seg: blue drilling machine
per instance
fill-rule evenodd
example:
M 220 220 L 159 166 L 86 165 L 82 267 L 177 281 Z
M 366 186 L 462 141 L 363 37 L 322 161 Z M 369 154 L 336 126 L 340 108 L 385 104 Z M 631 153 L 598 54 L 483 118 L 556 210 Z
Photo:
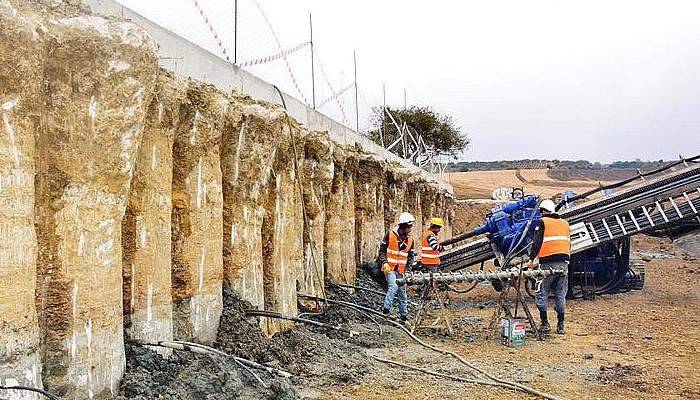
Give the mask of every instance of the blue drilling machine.
M 642 288 L 644 280 L 643 268 L 630 264 L 630 237 L 639 234 L 674 238 L 700 229 L 700 155 L 687 159 L 681 159 L 662 168 L 645 173 L 638 172 L 637 176 L 578 195 L 566 194 L 559 202 L 557 208 L 560 215 L 570 223 L 571 231 L 572 254 L 569 268 L 570 292 L 571 297 L 583 297 Z M 538 206 L 540 199 L 533 194 L 494 208 L 487 217 L 484 224 L 471 231 L 460 234 L 443 242 L 443 246 L 453 246 L 441 256 L 441 270 L 446 274 L 481 265 L 493 259 L 496 266 L 506 269 L 527 256 L 535 227 L 541 217 Z M 476 236 L 484 237 L 462 244 L 465 240 Z M 495 289 L 499 289 L 499 282 L 493 281 Z

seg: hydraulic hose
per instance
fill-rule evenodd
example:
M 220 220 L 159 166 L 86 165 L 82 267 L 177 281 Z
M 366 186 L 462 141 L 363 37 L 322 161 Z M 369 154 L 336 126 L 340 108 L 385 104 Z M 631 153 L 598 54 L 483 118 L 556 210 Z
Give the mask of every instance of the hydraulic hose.
M 0 390 L 13 390 L 33 392 L 41 394 L 46 397 L 52 400 L 60 400 L 59 397 L 43 389 L 33 387 L 23 386 L 0 386 Z
M 359 308 L 386 319 L 389 323 L 401 330 L 419 344 L 429 349 L 445 355 L 450 355 L 471 369 L 483 375 L 491 380 L 500 384 L 499 386 L 506 387 L 510 386 L 518 390 L 541 397 L 552 400 L 562 400 L 562 398 L 542 392 L 522 384 L 501 379 L 481 369 L 470 363 L 458 354 L 454 352 L 436 347 L 425 342 L 413 334 L 404 326 L 393 318 L 382 314 L 378 311 L 351 303 L 337 300 L 325 299 L 301 293 L 298 293 L 298 296 L 314 300 L 343 305 L 350 308 Z

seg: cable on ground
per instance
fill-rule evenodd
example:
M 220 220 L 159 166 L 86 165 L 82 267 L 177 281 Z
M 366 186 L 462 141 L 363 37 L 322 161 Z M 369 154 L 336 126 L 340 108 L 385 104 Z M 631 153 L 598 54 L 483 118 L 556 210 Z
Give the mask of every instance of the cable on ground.
M 439 348 L 423 341 L 412 333 L 404 326 L 393 318 L 385 315 L 373 309 L 342 301 L 327 299 L 321 299 L 315 296 L 299 293 L 298 296 L 321 301 L 343 305 L 352 308 L 356 307 L 386 319 L 389 323 L 405 332 L 408 336 L 419 344 L 429 349 L 442 354 L 451 356 L 471 369 L 485 376 L 495 382 L 499 383 L 504 387 L 511 386 L 517 390 L 551 400 L 563 400 L 563 398 L 545 393 L 520 383 L 512 382 L 499 378 L 477 367 L 469 362 L 458 354 L 452 351 Z
M 0 390 L 10 390 L 25 391 L 37 393 L 41 394 L 46 397 L 52 400 L 60 400 L 60 398 L 50 392 L 43 389 L 33 387 L 25 386 L 21 386 L 0 386 Z

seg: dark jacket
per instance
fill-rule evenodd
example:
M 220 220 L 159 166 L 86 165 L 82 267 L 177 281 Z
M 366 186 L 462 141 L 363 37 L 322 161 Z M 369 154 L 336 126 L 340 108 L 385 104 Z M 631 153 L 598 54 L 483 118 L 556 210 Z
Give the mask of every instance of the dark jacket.
M 531 260 L 535 259 L 541 248 L 543 242 L 544 232 L 544 221 L 540 219 L 536 228 L 533 235 L 533 241 L 529 256 Z M 556 254 L 540 258 L 539 262 L 542 264 L 550 262 L 554 262 L 569 261 L 571 257 L 567 254 Z M 557 219 L 561 218 L 558 214 L 553 213 L 545 215 L 550 218 Z

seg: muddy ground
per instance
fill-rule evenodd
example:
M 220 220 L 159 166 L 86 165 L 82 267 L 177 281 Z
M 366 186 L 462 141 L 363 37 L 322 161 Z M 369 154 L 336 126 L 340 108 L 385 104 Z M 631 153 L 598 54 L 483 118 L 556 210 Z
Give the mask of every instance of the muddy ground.
M 660 253 L 671 257 L 646 257 L 646 283 L 643 290 L 614 295 L 599 296 L 592 301 L 569 301 L 567 335 L 550 335 L 542 343 L 529 336 L 524 347 L 514 349 L 503 346 L 488 328 L 497 296 L 490 286 L 483 285 L 464 295 L 452 295 L 447 314 L 452 318 L 455 334 L 451 337 L 443 333 L 423 331 L 420 336 L 430 343 L 457 352 L 474 364 L 501 377 L 570 399 L 675 399 L 700 398 L 700 302 L 698 249 L 700 236 L 685 237 L 679 244 L 648 237 L 634 239 L 634 250 L 645 253 Z M 237 367 L 223 361 L 178 352 L 167 362 L 147 350 L 128 348 L 129 372 L 122 386 L 123 398 L 181 398 L 204 399 L 257 398 L 360 399 L 510 399 L 531 398 L 519 392 L 452 381 L 381 364 L 367 357 L 375 355 L 462 377 L 473 376 L 463 364 L 416 344 L 395 328 L 382 324 L 382 336 L 376 323 L 358 313 L 335 307 L 318 317 L 308 313 L 304 316 L 348 327 L 361 333 L 355 337 L 305 326 L 267 338 L 260 332 L 256 318 L 245 318 L 241 312 L 248 305 L 238 300 L 232 292 L 227 292 L 224 318 L 215 348 L 295 373 L 294 379 L 286 380 L 259 373 L 269 387 L 263 388 Z M 380 297 L 364 291 L 357 299 L 360 304 L 379 306 Z M 355 295 L 332 286 L 328 291 L 329 298 L 352 299 Z M 359 285 L 380 289 L 361 274 Z

